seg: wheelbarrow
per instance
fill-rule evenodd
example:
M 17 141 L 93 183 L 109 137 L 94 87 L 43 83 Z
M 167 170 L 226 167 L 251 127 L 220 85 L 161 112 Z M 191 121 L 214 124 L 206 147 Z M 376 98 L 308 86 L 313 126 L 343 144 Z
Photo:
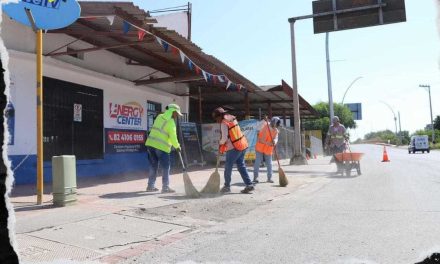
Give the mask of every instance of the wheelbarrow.
M 360 161 L 364 153 L 355 152 L 351 152 L 350 148 L 348 151 L 345 151 L 341 153 L 338 153 L 334 154 L 336 160 L 337 160 L 342 163 L 342 167 L 341 174 L 343 177 L 345 172 L 346 176 L 350 177 L 351 175 L 352 170 L 356 170 L 357 171 L 357 175 L 361 175 L 362 174 L 361 170 Z

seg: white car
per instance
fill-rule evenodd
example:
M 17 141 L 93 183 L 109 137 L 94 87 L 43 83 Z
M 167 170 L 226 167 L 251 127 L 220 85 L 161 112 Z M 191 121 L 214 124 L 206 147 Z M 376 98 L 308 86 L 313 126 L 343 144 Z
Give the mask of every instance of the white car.
M 409 154 L 414 153 L 418 152 L 416 151 L 421 151 L 423 154 L 425 151 L 429 153 L 430 151 L 430 149 L 428 137 L 427 135 L 422 135 L 420 136 L 412 136 L 411 139 L 410 143 L 408 147 L 408 152 Z

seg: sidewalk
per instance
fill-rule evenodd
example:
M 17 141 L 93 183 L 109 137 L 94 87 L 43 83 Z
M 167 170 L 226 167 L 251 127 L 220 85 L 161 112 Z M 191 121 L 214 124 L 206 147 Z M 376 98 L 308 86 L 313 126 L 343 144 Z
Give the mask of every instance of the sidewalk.
M 278 174 L 274 171 L 275 184 L 265 183 L 258 184 L 254 193 L 250 195 L 239 194 L 243 184 L 238 172 L 234 170 L 232 182 L 232 193 L 227 195 L 204 196 L 200 199 L 187 199 L 184 195 L 182 174 L 175 174 L 170 177 L 171 187 L 177 190 L 177 194 L 146 193 L 146 176 L 142 174 L 119 175 L 115 177 L 86 179 L 78 178 L 77 204 L 65 207 L 53 207 L 50 191 L 50 183 L 46 185 L 43 205 L 36 205 L 35 186 L 14 186 L 11 199 L 14 205 L 16 221 L 16 236 L 22 263 L 48 262 L 53 263 L 64 263 L 68 260 L 90 263 L 115 263 L 141 254 L 146 251 L 171 243 L 200 230 L 246 214 L 250 211 L 290 194 L 298 188 L 319 178 L 325 178 L 334 170 L 333 165 L 328 165 L 328 159 L 309 160 L 309 166 L 282 166 L 291 183 L 285 188 L 278 187 Z M 214 169 L 205 169 L 188 173 L 198 190 L 202 189 Z M 261 168 L 260 179 L 265 179 L 265 168 Z M 156 187 L 161 188 L 161 178 L 158 178 Z

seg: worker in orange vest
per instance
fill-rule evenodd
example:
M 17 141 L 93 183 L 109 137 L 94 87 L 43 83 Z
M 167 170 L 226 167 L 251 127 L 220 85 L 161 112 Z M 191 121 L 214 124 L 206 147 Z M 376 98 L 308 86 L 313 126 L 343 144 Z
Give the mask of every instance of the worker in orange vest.
M 249 193 L 253 191 L 254 187 L 247 171 L 244 160 L 246 150 L 248 147 L 248 143 L 239 126 L 235 116 L 228 114 L 223 108 L 219 107 L 213 111 L 212 116 L 216 122 L 221 124 L 221 137 L 219 143 L 219 152 L 226 155 L 224 178 L 225 182 L 223 187 L 221 190 L 222 193 L 227 193 L 231 191 L 230 187 L 231 181 L 232 171 L 234 163 L 237 165 L 237 168 L 246 186 L 241 192 L 244 193 Z
M 255 149 L 256 149 L 256 159 L 254 165 L 254 176 L 253 183 L 259 183 L 258 177 L 260 165 L 261 161 L 264 157 L 267 169 L 267 182 L 273 183 L 272 176 L 272 157 L 274 148 L 278 141 L 278 127 L 280 126 L 281 122 L 280 118 L 276 117 L 273 117 L 270 122 L 270 126 L 267 118 L 262 120 L 259 126 L 258 138 Z

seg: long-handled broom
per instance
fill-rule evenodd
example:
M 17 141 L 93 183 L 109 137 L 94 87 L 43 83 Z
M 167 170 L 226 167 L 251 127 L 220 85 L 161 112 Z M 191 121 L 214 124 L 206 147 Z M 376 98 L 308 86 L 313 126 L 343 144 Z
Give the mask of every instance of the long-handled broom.
M 191 198 L 198 198 L 201 196 L 200 194 L 194 186 L 187 172 L 187 169 L 183 161 L 182 156 L 180 151 L 178 151 L 179 157 L 182 164 L 183 170 L 183 175 L 184 185 L 186 196 L 190 197 Z
M 217 159 L 215 172 L 212 173 L 207 183 L 203 189 L 202 189 L 201 193 L 205 193 L 212 194 L 218 193 L 220 189 L 220 175 L 218 171 L 219 164 L 220 158 L 220 152 L 218 152 L 217 155 Z
M 270 126 L 268 121 L 266 121 L 268 128 L 269 131 L 268 131 L 271 138 L 272 143 L 274 147 L 274 153 L 278 164 L 279 182 L 280 186 L 283 187 L 287 186 L 288 184 L 288 180 L 280 164 L 280 162 L 277 153 L 276 148 L 276 144 L 275 146 L 274 141 L 272 135 L 270 131 Z

